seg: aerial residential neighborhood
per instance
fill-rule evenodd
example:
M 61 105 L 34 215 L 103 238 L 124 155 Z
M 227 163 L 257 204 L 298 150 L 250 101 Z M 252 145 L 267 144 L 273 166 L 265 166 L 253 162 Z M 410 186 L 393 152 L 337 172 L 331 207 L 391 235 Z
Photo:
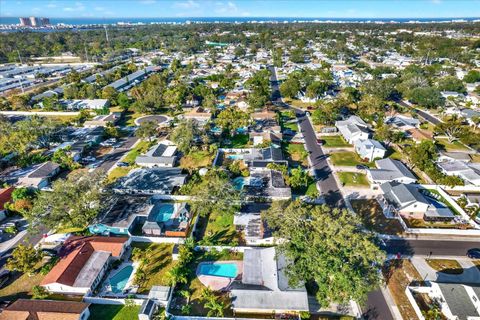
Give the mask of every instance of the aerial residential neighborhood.
M 46 0 L 0 1 L 0 319 L 78 319 L 82 320 L 167 319 L 374 319 L 465 320 L 480 319 L 480 17 L 476 1 L 228 1 L 86 1 Z

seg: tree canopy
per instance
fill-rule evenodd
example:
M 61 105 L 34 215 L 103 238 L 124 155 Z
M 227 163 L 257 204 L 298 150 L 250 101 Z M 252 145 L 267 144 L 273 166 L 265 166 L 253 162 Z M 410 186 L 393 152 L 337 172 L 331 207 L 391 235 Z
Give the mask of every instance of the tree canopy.
M 267 222 L 268 226 L 275 230 L 274 235 L 277 239 L 282 239 L 278 245 L 278 252 L 284 255 L 290 263 L 285 270 L 291 286 L 297 286 L 305 282 L 314 282 L 316 288 L 316 298 L 322 306 L 326 306 L 333 302 L 338 303 L 347 303 L 351 299 L 359 301 L 365 301 L 367 293 L 379 286 L 382 280 L 379 270 L 384 261 L 385 255 L 374 243 L 374 236 L 363 231 L 359 219 L 346 210 L 334 209 L 324 206 L 315 206 L 307 205 L 298 200 L 291 202 L 275 202 L 269 210 L 262 212 L 262 216 Z

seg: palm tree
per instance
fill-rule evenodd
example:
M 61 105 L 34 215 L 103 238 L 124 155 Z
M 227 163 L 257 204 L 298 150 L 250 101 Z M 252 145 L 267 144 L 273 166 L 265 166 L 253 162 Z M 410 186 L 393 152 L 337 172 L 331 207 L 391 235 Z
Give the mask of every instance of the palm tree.
M 184 297 L 186 299 L 186 303 L 187 305 L 190 304 L 190 301 L 192 294 L 189 290 L 181 290 L 180 293 L 180 295 Z
M 223 317 L 224 313 L 223 311 L 224 311 L 225 306 L 223 302 L 219 301 L 217 297 L 215 296 L 214 295 L 215 299 L 205 302 L 204 307 L 209 310 L 207 316 Z
M 185 270 L 180 266 L 177 265 L 172 268 L 167 274 L 168 281 L 171 286 L 175 286 L 178 283 L 182 283 L 184 284 L 188 282 L 188 281 Z

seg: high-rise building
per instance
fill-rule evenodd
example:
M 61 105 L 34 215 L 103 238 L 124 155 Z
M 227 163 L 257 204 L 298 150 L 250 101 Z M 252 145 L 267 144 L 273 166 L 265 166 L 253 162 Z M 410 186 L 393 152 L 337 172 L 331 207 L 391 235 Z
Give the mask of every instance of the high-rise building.
M 41 18 L 41 25 L 44 26 L 50 25 L 50 21 L 49 18 Z
M 20 22 L 20 25 L 25 27 L 26 26 L 31 26 L 30 21 L 30 19 L 26 17 L 21 17 L 19 18 Z
M 37 27 L 41 26 L 41 23 L 39 18 L 32 16 L 28 18 L 30 19 L 30 25 L 33 27 Z

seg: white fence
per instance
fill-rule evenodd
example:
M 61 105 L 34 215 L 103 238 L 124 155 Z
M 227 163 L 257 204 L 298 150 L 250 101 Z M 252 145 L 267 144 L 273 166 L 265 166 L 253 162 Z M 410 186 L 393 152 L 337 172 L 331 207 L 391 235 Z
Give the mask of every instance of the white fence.
M 186 241 L 185 240 L 184 238 L 176 237 L 157 237 L 137 236 L 131 236 L 130 239 L 134 242 L 156 243 L 165 243 L 182 244 Z
M 125 300 L 127 299 L 118 298 L 120 299 L 114 298 L 110 298 L 90 297 L 84 297 L 83 300 L 84 302 L 96 304 L 113 305 L 125 305 Z M 137 305 L 142 305 L 144 301 L 143 299 L 129 299 L 127 300 L 131 300 Z

